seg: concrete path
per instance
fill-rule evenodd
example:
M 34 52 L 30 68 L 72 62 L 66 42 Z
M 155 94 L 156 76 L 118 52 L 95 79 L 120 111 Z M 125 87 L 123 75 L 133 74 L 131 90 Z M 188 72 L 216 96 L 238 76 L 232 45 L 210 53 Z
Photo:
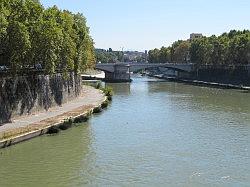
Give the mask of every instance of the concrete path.
M 97 105 L 101 104 L 104 100 L 104 95 L 101 91 L 89 86 L 83 86 L 83 92 L 82 96 L 70 102 L 65 104 L 64 103 L 62 107 L 54 107 L 50 109 L 50 110 L 46 112 L 46 111 L 33 115 L 25 116 L 15 120 L 11 123 L 4 124 L 3 126 L 0 126 L 0 133 L 10 130 L 22 127 L 25 127 L 34 123 L 37 123 L 44 120 L 64 114 L 64 113 L 72 111 L 80 107 L 92 105 Z
M 92 78 L 103 79 L 105 78 L 105 73 L 103 72 L 96 74 L 82 74 L 82 77 Z

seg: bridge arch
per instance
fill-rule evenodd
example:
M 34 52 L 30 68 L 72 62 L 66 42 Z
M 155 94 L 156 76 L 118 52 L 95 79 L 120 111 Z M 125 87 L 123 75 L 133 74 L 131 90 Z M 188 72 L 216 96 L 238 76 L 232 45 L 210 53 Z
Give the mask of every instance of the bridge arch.
M 158 63 L 132 63 L 110 63 L 106 64 L 98 64 L 96 65 L 96 69 L 100 70 L 105 72 L 105 78 L 108 80 L 114 80 L 127 82 L 131 80 L 130 77 L 130 72 L 133 72 L 145 69 L 157 68 L 158 67 L 163 67 L 174 70 L 180 72 L 185 72 L 190 73 L 192 72 L 194 68 L 193 64 L 182 64 L 166 63 L 162 64 Z
M 130 67 L 130 71 L 133 72 L 145 69 L 145 70 L 149 69 L 158 68 L 163 67 L 161 68 L 166 68 L 172 70 L 174 70 L 180 72 L 188 72 L 188 73 L 192 71 L 193 71 L 193 66 L 192 66 L 189 64 L 174 64 L 170 63 L 166 64 L 152 64 L 146 63 L 148 64 L 132 64 Z

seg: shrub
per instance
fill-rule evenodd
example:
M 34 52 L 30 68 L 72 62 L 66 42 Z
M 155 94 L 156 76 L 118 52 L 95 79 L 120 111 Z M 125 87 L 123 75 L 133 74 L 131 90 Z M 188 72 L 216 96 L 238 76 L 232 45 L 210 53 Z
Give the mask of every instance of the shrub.
M 112 97 L 114 93 L 113 94 L 113 89 L 110 87 L 104 87 L 106 88 L 102 88 L 103 93 L 108 97 Z
M 106 101 L 102 103 L 101 108 L 103 109 L 108 107 L 108 101 Z
M 87 122 L 89 119 L 89 115 L 85 115 L 87 116 L 81 116 L 75 119 L 74 122 L 75 123 L 80 123 Z
M 95 86 L 96 89 L 101 89 L 102 87 L 101 82 L 97 82 Z
M 73 122 L 71 118 L 67 120 L 65 120 L 63 124 L 59 125 L 59 129 L 62 130 L 66 130 L 72 126 Z
M 97 107 L 93 109 L 93 112 L 94 114 L 102 112 L 101 111 L 101 107 Z
M 49 128 L 47 134 L 54 134 L 59 133 L 59 129 L 60 128 L 53 126 Z

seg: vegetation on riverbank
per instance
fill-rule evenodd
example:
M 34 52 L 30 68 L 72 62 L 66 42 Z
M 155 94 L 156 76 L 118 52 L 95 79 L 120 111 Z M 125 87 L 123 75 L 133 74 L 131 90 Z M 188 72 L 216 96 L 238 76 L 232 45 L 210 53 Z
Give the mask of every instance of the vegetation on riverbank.
M 106 87 L 101 89 L 107 97 L 112 97 L 114 93 L 113 94 L 113 89 L 110 87 Z
M 147 60 L 147 54 L 145 50 L 145 52 L 133 51 L 113 51 L 111 48 L 107 50 L 103 49 L 96 49 L 95 51 L 96 59 L 98 63 L 110 63 L 127 62 L 146 62 Z
M 36 0 L 27 0 L 23 1 L 17 0 L 1 0 L 0 9 L 0 66 L 6 66 L 12 70 L 15 73 L 21 72 L 25 69 L 35 68 L 36 69 L 44 69 L 46 73 L 50 74 L 59 71 L 72 71 L 79 72 L 87 68 L 91 68 L 95 63 L 94 41 L 91 37 L 87 26 L 85 17 L 81 13 L 74 14 L 66 10 L 60 10 L 55 6 L 46 9 Z
M 108 100 L 112 100 L 112 97 L 114 93 L 112 88 L 108 86 L 103 87 L 102 83 L 99 81 L 96 82 L 84 83 L 86 85 L 91 86 L 97 89 L 100 89 L 105 95 L 108 99 Z
M 154 63 L 164 63 L 169 62 L 182 63 L 186 63 L 190 62 L 196 64 L 197 67 L 205 65 L 218 66 L 227 66 L 231 65 L 235 66 L 240 65 L 250 64 L 250 31 L 248 30 L 240 31 L 232 30 L 228 33 L 224 33 L 219 36 L 215 36 L 198 38 L 193 40 L 179 40 L 173 43 L 172 46 L 167 47 L 163 47 L 160 49 L 154 49 L 149 51 L 149 62 Z

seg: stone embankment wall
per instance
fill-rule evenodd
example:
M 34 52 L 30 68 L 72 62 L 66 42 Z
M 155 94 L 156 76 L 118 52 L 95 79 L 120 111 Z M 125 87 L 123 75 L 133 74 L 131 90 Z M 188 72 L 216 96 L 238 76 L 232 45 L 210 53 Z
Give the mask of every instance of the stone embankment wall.
M 169 70 L 162 68 L 157 68 L 150 70 L 150 73 L 154 75 L 164 74 L 166 76 L 179 78 L 177 79 L 187 79 L 204 81 L 209 82 L 214 82 L 226 84 L 244 85 L 249 86 L 250 84 L 250 66 L 246 67 L 240 66 L 241 67 L 223 68 L 215 68 L 211 67 L 209 68 L 207 67 L 199 68 L 195 71 L 191 73 L 179 72 L 171 72 L 171 70 Z
M 77 97 L 81 94 L 82 86 L 81 81 L 81 77 L 73 73 L 69 73 L 66 77 L 59 73 L 52 75 L 32 75 L 28 76 L 8 77 L 0 77 L 0 125 L 4 123 L 8 122 L 14 118 L 20 116 L 35 113 L 41 111 L 45 111 L 54 106 L 59 106 Z
M 210 82 L 217 82 L 227 84 L 245 85 L 249 86 L 250 84 L 250 75 L 249 70 L 244 67 L 238 67 L 229 69 L 221 68 L 201 68 L 195 73 L 194 78 L 198 79 L 199 80 Z

